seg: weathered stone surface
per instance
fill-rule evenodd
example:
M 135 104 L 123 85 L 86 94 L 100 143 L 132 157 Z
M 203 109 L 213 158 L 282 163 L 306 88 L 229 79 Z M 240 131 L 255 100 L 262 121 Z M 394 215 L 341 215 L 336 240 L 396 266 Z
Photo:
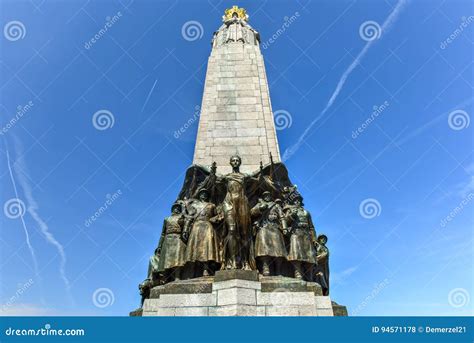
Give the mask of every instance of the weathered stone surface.
M 228 305 L 224 306 L 220 306 L 212 308 L 209 308 L 209 316 L 256 316 L 262 312 L 257 310 L 257 306 L 247 305 Z
M 329 296 L 315 296 L 316 306 L 319 309 L 332 309 L 331 298 L 330 300 Z
M 314 295 L 321 290 L 317 283 L 301 281 L 285 277 L 267 277 L 259 276 L 257 272 L 240 270 L 226 270 L 217 272 L 215 277 L 210 277 L 177 282 L 165 291 L 169 292 L 182 290 L 191 291 L 198 284 L 211 285 L 212 293 L 180 294 L 161 294 L 155 299 L 146 299 L 141 314 L 143 316 L 321 316 L 348 315 L 345 307 L 331 301 L 329 296 Z M 140 311 L 135 311 L 131 313 L 139 315 Z
M 176 316 L 176 308 L 172 307 L 173 308 L 159 308 L 156 313 L 156 316 Z
M 129 316 L 142 316 L 143 312 L 143 310 L 144 309 L 141 308 L 137 309 L 133 311 L 132 310 L 129 314 Z
M 235 279 L 254 281 L 258 281 L 258 272 L 256 271 L 244 270 L 234 269 L 236 270 L 224 270 L 218 271 L 215 273 L 214 282 L 218 282 L 223 281 Z
M 217 306 L 230 305 L 257 305 L 256 294 L 256 290 L 247 288 L 240 288 L 234 287 L 236 288 L 223 289 L 217 291 Z
M 145 299 L 143 306 L 143 312 L 155 312 L 158 310 L 159 306 L 159 299 Z
M 217 302 L 217 298 L 215 294 L 162 294 L 159 299 L 150 299 L 153 300 L 158 300 L 157 305 L 160 307 L 189 307 L 212 306 L 216 306 Z
M 175 316 L 208 316 L 209 314 L 209 307 L 188 307 L 184 308 L 175 308 Z
M 200 278 L 198 279 L 193 279 L 180 281 L 176 281 L 166 284 L 162 286 L 157 286 L 152 289 L 150 293 L 150 299 L 157 298 L 162 294 L 187 294 L 208 293 L 212 293 L 212 286 L 213 278 Z
M 231 279 L 231 280 L 216 282 L 213 285 L 213 291 L 221 290 L 226 289 L 239 287 L 237 288 L 244 288 L 256 290 L 261 290 L 261 283 L 257 281 L 253 281 L 238 279 Z
M 322 291 L 321 287 L 318 283 L 312 282 L 308 282 L 287 277 L 259 277 L 262 285 L 262 292 L 286 291 L 299 292 L 312 292 L 316 295 L 322 295 Z
M 348 312 L 346 306 L 340 305 L 333 301 L 332 303 L 333 315 L 336 316 L 348 316 Z
M 297 316 L 299 315 L 299 311 L 298 306 L 267 306 L 266 309 L 266 316 Z
M 315 306 L 315 300 L 313 292 L 257 292 L 257 305 L 285 306 L 300 305 Z
M 317 316 L 334 316 L 332 308 L 330 309 L 317 309 Z
M 200 120 L 193 163 L 209 165 L 216 161 L 219 173 L 229 173 L 228 159 L 240 146 L 251 145 L 260 147 L 258 153 L 254 151 L 245 151 L 239 152 L 243 160 L 242 171 L 247 173 L 255 171 L 261 160 L 268 164 L 270 150 L 275 161 L 280 161 L 280 155 L 272 116 L 268 86 L 265 71 L 263 57 L 258 46 L 249 47 L 238 42 L 214 47 L 209 58 L 203 97 Z M 221 150 L 203 150 L 201 142 L 205 142 L 204 146 L 227 146 L 233 151 Z M 237 122 L 246 121 L 248 122 L 243 126 L 222 123 L 223 121 Z M 243 137 L 256 138 L 256 142 L 248 143 L 239 139 Z M 227 160 L 218 158 L 227 154 Z M 221 138 L 227 138 L 230 140 L 218 140 Z M 214 138 L 210 142 L 208 138 Z M 223 128 L 232 130 L 221 130 Z

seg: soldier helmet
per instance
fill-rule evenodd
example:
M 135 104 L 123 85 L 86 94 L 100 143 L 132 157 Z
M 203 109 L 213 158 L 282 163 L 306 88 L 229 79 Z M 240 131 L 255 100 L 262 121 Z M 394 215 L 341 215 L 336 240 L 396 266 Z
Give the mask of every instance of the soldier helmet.
M 175 202 L 171 207 L 172 212 L 175 208 L 180 208 L 178 209 L 182 210 L 182 204 L 178 202 Z
M 264 197 L 268 195 L 272 196 L 270 195 L 272 195 L 271 192 L 267 191 L 265 191 L 262 193 L 262 197 Z
M 197 192 L 198 197 L 203 193 L 205 193 L 209 198 L 210 194 L 209 191 L 205 188 L 201 188 L 198 192 L 198 194 Z
M 302 198 L 301 194 L 297 193 L 291 193 L 293 194 L 289 197 L 294 201 L 299 200 L 302 204 L 303 202 L 303 196 Z
M 318 242 L 320 240 L 324 240 L 324 242 L 327 242 L 328 240 L 327 236 L 324 234 L 320 234 L 320 236 L 319 234 L 317 238 Z

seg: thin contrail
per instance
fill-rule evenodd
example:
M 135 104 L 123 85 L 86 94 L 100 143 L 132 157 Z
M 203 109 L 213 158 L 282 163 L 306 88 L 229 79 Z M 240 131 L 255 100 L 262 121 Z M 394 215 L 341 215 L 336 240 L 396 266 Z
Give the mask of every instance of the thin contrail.
M 49 230 L 48 226 L 41 217 L 38 212 L 39 207 L 33 196 L 31 186 L 23 173 L 27 170 L 27 166 L 21 154 L 22 152 L 21 142 L 14 136 L 15 144 L 15 150 L 18 156 L 14 168 L 20 184 L 28 204 L 28 212 L 39 226 L 40 230 L 47 242 L 53 245 L 57 250 L 60 257 L 60 264 L 59 269 L 60 275 L 66 287 L 68 294 L 70 289 L 70 284 L 65 272 L 66 260 L 66 255 L 62 245 Z
M 153 91 L 156 85 L 157 81 L 156 79 L 150 91 L 149 92 L 144 104 L 143 104 L 141 112 L 143 112 L 145 108 L 145 106 L 146 106 Z
M 31 243 L 28 229 L 27 228 L 23 215 L 21 215 L 20 218 L 24 230 L 26 241 L 27 246 L 32 257 L 35 274 L 35 275 L 38 279 L 40 278 L 39 274 L 38 263 L 36 256 L 35 251 Z M 16 182 L 13 174 L 11 165 L 9 152 L 8 147 L 6 143 L 6 139 L 4 140 L 5 144 L 7 160 L 7 164 L 14 191 L 15 195 L 16 198 L 19 199 L 18 191 L 16 186 Z
M 376 40 L 369 40 L 366 44 L 343 74 L 340 79 L 331 97 L 323 110 L 306 128 L 295 144 L 285 150 L 282 160 L 285 161 L 288 159 L 299 149 L 307 135 L 312 128 L 331 107 L 338 96 L 349 76 L 352 72 L 359 64 L 370 48 Z M 399 0 L 396 6 L 381 26 L 381 32 L 384 33 L 388 31 L 395 22 L 399 14 L 407 2 L 407 0 Z

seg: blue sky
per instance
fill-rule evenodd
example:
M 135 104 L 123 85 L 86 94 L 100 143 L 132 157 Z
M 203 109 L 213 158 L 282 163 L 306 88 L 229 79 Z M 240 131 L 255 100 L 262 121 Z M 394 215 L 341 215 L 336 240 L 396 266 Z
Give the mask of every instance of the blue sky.
M 191 164 L 197 125 L 195 121 L 177 139 L 174 133 L 194 118 L 195 108 L 200 105 L 212 33 L 219 27 L 224 9 L 235 1 L 1 1 L 0 24 L 4 28 L 1 40 L 1 177 L 0 294 L 3 314 L 98 315 L 126 315 L 139 304 L 137 285 L 146 275 L 147 261 L 158 241 L 162 222 L 180 189 L 186 168 Z M 332 299 L 347 306 L 352 315 L 472 315 L 473 279 L 473 124 L 468 125 L 473 111 L 473 6 L 467 1 L 412 1 L 401 5 L 396 1 L 240 1 L 250 14 L 250 22 L 265 42 L 275 34 L 276 39 L 263 50 L 274 112 L 281 109 L 291 115 L 291 125 L 277 132 L 282 154 L 303 138 L 286 162 L 291 178 L 298 185 L 319 232 L 329 235 Z M 101 131 L 92 124 L 96 112 L 114 121 Z M 199 35 L 190 37 L 182 34 L 183 25 L 196 20 Z M 20 199 L 25 210 L 22 218 L 15 214 L 12 199 Z M 93 221 L 85 222 L 109 200 L 108 208 Z M 292 15 L 297 17 L 280 35 L 276 33 Z M 94 43 L 89 42 L 107 23 L 113 22 Z M 340 88 L 328 109 L 324 110 L 340 84 Z

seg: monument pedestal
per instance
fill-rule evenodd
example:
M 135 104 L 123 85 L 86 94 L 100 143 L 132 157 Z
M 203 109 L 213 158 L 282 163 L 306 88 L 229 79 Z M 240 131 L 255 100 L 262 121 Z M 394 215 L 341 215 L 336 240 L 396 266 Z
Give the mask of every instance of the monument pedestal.
M 177 281 L 161 286 L 157 286 L 151 290 L 150 298 L 145 300 L 142 311 L 134 311 L 129 315 L 156 316 L 323 316 L 348 315 L 345 307 L 331 302 L 330 296 L 323 296 L 320 285 L 314 282 L 308 282 L 286 277 L 275 276 L 271 277 L 262 277 L 255 271 L 230 270 L 216 272 L 215 277 L 205 277 L 189 280 Z

